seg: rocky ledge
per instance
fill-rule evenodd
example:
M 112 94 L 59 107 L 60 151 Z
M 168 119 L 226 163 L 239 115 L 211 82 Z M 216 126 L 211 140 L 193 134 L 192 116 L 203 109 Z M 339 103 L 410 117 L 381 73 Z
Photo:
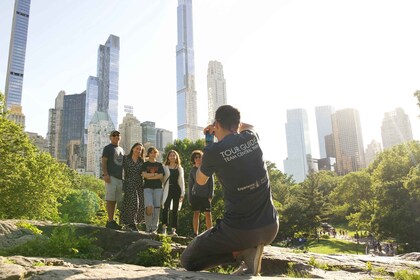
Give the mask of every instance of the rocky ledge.
M 110 261 L 85 260 L 75 259 L 29 257 L 16 256 L 0 257 L 0 279 L 254 279 L 271 279 L 275 278 L 288 279 L 300 279 L 288 276 L 300 276 L 306 279 L 338 279 L 342 280 L 375 279 L 392 279 L 395 272 L 404 270 L 420 274 L 420 253 L 412 253 L 395 256 L 351 255 L 346 254 L 328 255 L 309 253 L 297 253 L 287 249 L 271 246 L 265 247 L 263 257 L 261 277 L 242 277 L 206 272 L 188 272 L 183 269 L 171 269 L 164 267 L 146 267 L 129 264 L 140 250 L 144 250 L 149 247 L 160 247 L 160 242 L 156 240 L 156 236 L 142 232 L 128 232 L 118 231 L 82 224 L 75 224 L 78 234 L 91 234 L 97 238 L 97 244 L 104 249 L 104 254 Z M 30 232 L 16 226 L 16 220 L 0 221 L 0 247 L 12 246 L 32 238 Z M 181 252 L 190 239 L 183 237 L 173 238 L 172 247 Z M 31 222 L 46 232 L 59 225 L 41 222 Z

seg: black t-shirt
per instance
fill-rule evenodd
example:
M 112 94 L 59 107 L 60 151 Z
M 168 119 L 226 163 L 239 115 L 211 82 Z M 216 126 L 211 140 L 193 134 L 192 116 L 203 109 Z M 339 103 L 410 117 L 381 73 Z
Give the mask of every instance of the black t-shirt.
M 200 169 L 209 178 L 214 172 L 222 185 L 224 194 L 225 211 L 223 221 L 231 227 L 241 229 L 256 229 L 274 223 L 277 218 L 277 212 L 273 204 L 267 170 L 259 144 L 259 139 L 257 135 L 254 131 L 247 130 L 237 134 L 238 133 L 228 135 L 220 141 L 205 147 L 202 163 Z
M 142 165 L 141 172 L 154 173 L 159 173 L 164 175 L 164 171 L 162 163 L 158 162 L 151 162 L 147 161 Z M 159 179 L 150 179 L 144 178 L 144 188 L 157 189 L 162 188 L 162 181 Z
M 122 179 L 122 166 L 124 154 L 124 152 L 123 148 L 117 145 L 115 145 L 111 143 L 104 147 L 103 151 L 102 156 L 103 157 L 107 158 L 107 170 L 108 175 L 112 176 L 119 179 Z

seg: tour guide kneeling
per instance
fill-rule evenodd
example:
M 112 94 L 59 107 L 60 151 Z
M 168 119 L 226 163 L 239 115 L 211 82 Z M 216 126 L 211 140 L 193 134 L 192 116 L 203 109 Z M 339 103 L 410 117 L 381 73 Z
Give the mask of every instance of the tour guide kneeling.
M 273 204 L 267 170 L 259 144 L 259 137 L 250 124 L 240 123 L 240 111 L 229 105 L 225 105 L 218 108 L 215 115 L 215 122 L 204 129 L 217 137 L 218 141 L 205 147 L 201 166 L 197 171 L 196 179 L 198 184 L 203 185 L 215 173 L 223 187 L 225 208 L 223 218 L 217 221 L 215 226 L 195 238 L 187 247 L 181 256 L 181 263 L 186 270 L 194 271 L 205 270 L 219 265 L 236 263 L 240 264 L 239 269 L 233 274 L 240 275 L 258 275 L 261 268 L 261 263 L 264 246 L 270 244 L 276 236 L 278 231 L 278 214 Z

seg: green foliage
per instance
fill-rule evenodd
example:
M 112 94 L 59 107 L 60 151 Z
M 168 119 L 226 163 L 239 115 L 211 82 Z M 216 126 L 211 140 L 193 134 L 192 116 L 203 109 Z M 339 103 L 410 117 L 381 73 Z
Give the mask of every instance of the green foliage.
M 332 238 L 330 239 L 322 239 L 320 238 L 318 243 L 318 239 L 314 239 L 307 242 L 306 248 L 309 252 L 323 254 L 356 254 L 364 250 L 364 246 L 356 243 L 344 240 L 340 240 Z
M 395 279 L 400 280 L 420 280 L 420 273 L 418 270 L 416 271 L 400 270 L 402 271 L 396 271 L 394 275 Z
M 101 206 L 101 200 L 95 192 L 86 189 L 81 190 L 75 190 L 70 193 L 62 203 L 60 207 L 61 216 L 66 218 L 66 222 L 74 222 L 89 223 L 96 218 L 96 215 Z
M 145 266 L 147 267 L 152 266 L 177 267 L 177 258 L 174 258 L 171 254 L 172 250 L 171 243 L 171 238 L 167 236 L 160 235 L 159 237 L 162 244 L 158 249 L 154 248 L 150 248 L 146 251 L 140 251 L 137 256 L 135 264 Z
M 416 90 L 413 95 L 417 98 L 417 105 L 420 109 L 420 91 L 418 90 Z M 420 115 L 418 116 L 419 118 L 420 116 Z
M 84 236 L 78 237 L 75 232 L 75 228 L 69 225 L 63 225 L 54 229 L 50 237 L 42 236 L 36 236 L 34 239 L 22 244 L 6 249 L 0 250 L 0 255 L 10 256 L 13 255 L 17 255 L 39 257 L 64 257 L 69 258 L 92 259 L 100 259 L 101 257 L 102 249 L 92 243 L 96 240 L 96 239 Z
M 34 235 L 38 235 L 42 234 L 42 230 L 38 229 L 37 227 L 32 224 L 29 223 L 25 221 L 20 221 L 16 223 L 16 226 L 19 228 L 23 228 L 28 230 L 34 234 Z
M 3 117 L 7 114 L 4 112 L 5 100 L 5 96 L 0 90 L 0 117 Z
M 222 274 L 229 275 L 235 272 L 236 268 L 235 266 L 229 265 L 221 265 L 214 267 L 208 270 L 209 272 Z
M 71 183 L 67 175 L 68 167 L 59 163 L 48 154 L 39 151 L 30 141 L 27 136 L 23 131 L 21 127 L 4 118 L 0 118 L 0 133 L 2 137 L 0 144 L 0 153 L 2 157 L 0 164 L 0 218 L 19 218 L 59 220 L 58 206 L 59 206 L 58 198 L 63 197 L 69 190 Z

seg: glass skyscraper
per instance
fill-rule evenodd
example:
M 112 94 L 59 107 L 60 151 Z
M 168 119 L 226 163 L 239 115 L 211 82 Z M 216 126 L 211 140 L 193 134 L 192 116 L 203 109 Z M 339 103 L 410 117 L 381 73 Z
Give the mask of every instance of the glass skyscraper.
M 337 167 L 336 171 L 338 175 L 342 176 L 348 174 L 348 173 L 357 171 L 365 167 L 365 160 L 363 139 L 360 118 L 359 113 L 356 109 L 349 108 L 345 109 L 339 110 L 332 114 L 332 123 L 336 160 Z
M 120 42 L 119 37 L 111 34 L 105 44 L 106 45 L 100 45 L 98 51 L 97 77 L 98 79 L 98 105 L 97 110 L 103 112 L 108 112 L 109 115 L 116 129 L 118 126 L 118 99 L 119 77 L 119 60 Z
M 317 106 L 316 108 L 315 106 L 316 122 L 317 126 L 318 138 L 320 158 L 326 158 L 327 156 L 326 145 L 325 137 L 332 134 L 332 126 L 331 117 L 335 110 L 332 106 Z
M 195 88 L 195 75 L 193 39 L 192 0 L 179 0 L 177 10 L 177 20 L 178 24 L 176 54 L 177 88 L 177 120 L 178 138 L 181 139 L 187 138 L 194 141 L 198 139 L 197 116 L 197 94 Z
M 306 109 L 297 109 L 287 110 L 286 136 L 287 144 L 287 151 L 288 157 L 284 161 L 284 169 L 286 174 L 292 175 L 294 180 L 299 183 L 304 181 L 309 171 L 313 169 L 310 140 L 309 125 Z
M 24 76 L 24 69 L 26 49 L 29 18 L 31 0 L 15 0 L 15 4 L 10 42 L 8 67 L 7 71 L 6 80 L 5 92 L 6 104 L 5 108 L 11 108 L 12 105 L 21 105 L 23 80 Z
M 212 123 L 214 120 L 215 113 L 218 108 L 223 105 L 227 105 L 226 86 L 226 81 L 224 77 L 223 71 L 223 67 L 221 63 L 217 61 L 210 61 L 208 65 L 207 81 L 208 97 L 208 123 Z

